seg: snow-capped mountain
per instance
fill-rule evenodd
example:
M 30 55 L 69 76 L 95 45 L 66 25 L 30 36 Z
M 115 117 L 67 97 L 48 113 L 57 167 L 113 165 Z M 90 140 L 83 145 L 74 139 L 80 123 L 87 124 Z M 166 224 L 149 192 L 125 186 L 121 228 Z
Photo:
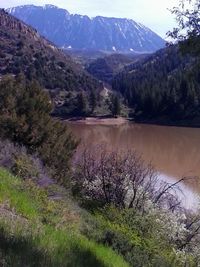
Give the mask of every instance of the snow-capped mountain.
M 141 24 L 129 19 L 117 18 L 110 18 L 99 16 L 92 18 L 86 16 L 70 14 L 67 10 L 62 9 L 52 5 L 39 6 L 29 5 L 6 9 L 9 13 L 37 29 L 41 34 L 60 47 L 71 49 L 88 49 L 108 51 L 119 52 L 153 52 L 165 46 L 165 41 L 159 36 L 148 28 Z

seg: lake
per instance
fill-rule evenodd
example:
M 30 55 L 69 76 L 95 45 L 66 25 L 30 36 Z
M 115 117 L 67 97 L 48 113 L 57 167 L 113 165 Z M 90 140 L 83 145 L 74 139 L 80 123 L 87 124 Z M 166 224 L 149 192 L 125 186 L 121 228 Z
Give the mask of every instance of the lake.
M 200 177 L 200 129 L 196 128 L 173 127 L 142 124 L 136 124 L 129 122 L 117 125 L 112 125 L 90 124 L 74 122 L 67 123 L 73 133 L 73 134 L 88 146 L 99 143 L 107 144 L 111 148 L 125 150 L 132 149 L 136 150 L 141 155 L 145 162 L 151 162 L 155 168 L 159 171 L 161 178 L 167 180 L 174 181 L 184 177 Z M 197 204 L 197 194 L 200 193 L 200 184 L 197 178 L 195 179 L 190 179 L 182 185 L 182 187 L 185 197 L 185 205 L 190 207 Z

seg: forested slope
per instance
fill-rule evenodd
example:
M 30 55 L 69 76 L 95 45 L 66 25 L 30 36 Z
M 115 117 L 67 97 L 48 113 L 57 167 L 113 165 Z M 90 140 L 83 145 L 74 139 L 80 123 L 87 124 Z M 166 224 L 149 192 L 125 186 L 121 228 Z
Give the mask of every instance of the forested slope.
M 177 46 L 170 46 L 136 63 L 129 66 L 123 71 L 116 76 L 113 82 L 113 89 L 121 93 L 125 99 L 126 103 L 136 111 L 134 115 L 136 119 L 147 121 L 159 121 L 168 124 L 168 123 L 177 124 L 182 123 L 188 125 L 193 123 L 199 125 L 200 111 L 200 80 L 199 63 L 196 59 L 188 55 L 182 55 Z

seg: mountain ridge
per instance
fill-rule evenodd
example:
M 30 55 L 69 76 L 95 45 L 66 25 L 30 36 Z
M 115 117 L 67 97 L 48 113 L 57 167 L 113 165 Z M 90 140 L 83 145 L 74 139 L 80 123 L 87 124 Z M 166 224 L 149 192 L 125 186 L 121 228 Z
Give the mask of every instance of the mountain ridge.
M 99 16 L 91 18 L 86 15 L 71 14 L 66 10 L 62 8 L 59 8 L 53 5 L 38 6 L 32 5 L 25 5 L 7 9 L 8 12 L 28 24 L 35 28 L 44 36 L 60 47 L 71 49 L 93 49 L 105 51 L 120 52 L 153 52 L 165 46 L 165 41 L 159 36 L 147 27 L 130 19 Z M 43 23 L 41 24 L 41 19 Z

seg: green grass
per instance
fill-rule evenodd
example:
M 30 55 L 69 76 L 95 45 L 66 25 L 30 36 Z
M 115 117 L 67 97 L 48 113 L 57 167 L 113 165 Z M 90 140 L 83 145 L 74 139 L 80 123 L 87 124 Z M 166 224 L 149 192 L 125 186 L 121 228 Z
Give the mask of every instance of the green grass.
M 58 266 L 81 267 L 128 267 L 129 265 L 118 255 L 110 248 L 106 247 L 88 239 L 80 233 L 81 216 L 78 211 L 73 210 L 69 201 L 67 204 L 66 200 L 55 201 L 48 199 L 47 194 L 44 190 L 40 189 L 31 182 L 25 181 L 13 176 L 5 170 L 0 169 L 0 261 L 0 265 L 7 266 L 43 266 L 54 267 Z

